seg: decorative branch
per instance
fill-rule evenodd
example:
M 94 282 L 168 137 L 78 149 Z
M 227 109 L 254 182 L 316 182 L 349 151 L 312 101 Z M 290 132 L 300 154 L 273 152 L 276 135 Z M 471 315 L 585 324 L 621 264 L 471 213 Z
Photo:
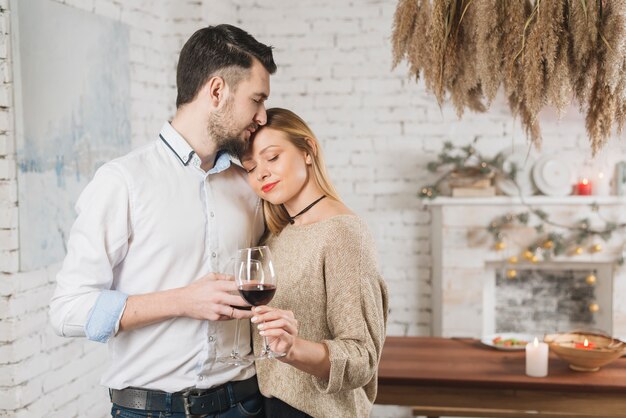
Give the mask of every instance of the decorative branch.
M 473 145 L 479 138 L 475 138 L 471 145 L 461 146 L 455 146 L 450 142 L 445 142 L 441 151 L 438 155 L 436 161 L 432 161 L 427 164 L 428 170 L 432 172 L 444 172 L 433 184 L 421 187 L 417 197 L 428 199 L 433 199 L 441 194 L 440 185 L 454 173 L 473 175 L 479 174 L 486 175 L 493 174 L 509 180 L 517 187 L 521 204 L 527 209 L 523 212 L 507 214 L 493 219 L 486 228 L 494 241 L 494 248 L 499 251 L 506 247 L 503 230 L 519 225 L 528 226 L 532 217 L 535 221 L 534 228 L 538 236 L 527 248 L 522 257 L 533 263 L 539 260 L 536 253 L 539 249 L 542 253 L 543 257 L 547 259 L 567 253 L 578 255 L 585 251 L 581 246 L 593 237 L 598 237 L 604 241 L 609 241 L 615 232 L 626 229 L 626 223 L 615 223 L 604 218 L 599 211 L 599 206 L 595 203 L 590 205 L 591 209 L 604 224 L 599 227 L 592 227 L 589 219 L 580 219 L 572 224 L 565 224 L 553 221 L 545 211 L 535 208 L 531 204 L 527 203 L 516 180 L 518 171 L 514 163 L 508 171 L 504 169 L 504 154 L 498 153 L 494 158 L 488 158 L 480 154 Z M 601 245 L 596 243 L 588 249 L 592 252 L 598 252 L 602 250 Z M 551 231 L 546 233 L 546 224 L 564 232 Z M 625 262 L 621 255 L 616 262 L 621 265 Z

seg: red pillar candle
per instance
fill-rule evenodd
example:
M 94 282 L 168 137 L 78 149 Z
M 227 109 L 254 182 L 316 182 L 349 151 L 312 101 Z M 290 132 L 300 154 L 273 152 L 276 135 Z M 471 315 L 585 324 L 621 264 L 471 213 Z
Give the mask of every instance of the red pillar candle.
M 592 193 L 592 185 L 588 178 L 583 178 L 581 179 L 580 179 L 577 185 L 577 194 L 580 195 L 591 195 Z

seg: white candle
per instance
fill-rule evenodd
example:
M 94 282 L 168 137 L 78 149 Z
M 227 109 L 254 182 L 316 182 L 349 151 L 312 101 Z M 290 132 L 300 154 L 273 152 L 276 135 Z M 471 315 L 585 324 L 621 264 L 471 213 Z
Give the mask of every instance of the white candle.
M 534 342 L 526 344 L 526 375 L 533 377 L 545 377 L 548 373 L 548 353 L 549 351 L 547 343 L 539 342 L 535 336 Z
M 607 196 L 611 194 L 610 187 L 610 177 L 603 171 L 599 171 L 594 182 L 593 187 L 593 194 L 600 196 Z

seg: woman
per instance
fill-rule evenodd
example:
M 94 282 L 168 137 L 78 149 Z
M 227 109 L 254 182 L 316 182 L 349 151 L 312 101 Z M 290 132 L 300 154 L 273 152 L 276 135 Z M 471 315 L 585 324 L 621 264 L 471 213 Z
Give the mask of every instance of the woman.
M 268 230 L 267 244 L 272 250 L 279 284 L 271 306 L 256 307 L 252 322 L 258 325 L 261 335 L 267 336 L 274 352 L 287 353 L 282 359 L 257 361 L 257 374 L 261 391 L 266 397 L 266 412 L 268 417 L 364 417 L 369 415 L 377 391 L 377 369 L 384 341 L 387 312 L 387 295 L 385 283 L 378 272 L 375 247 L 365 223 L 342 203 L 327 176 L 320 147 L 313 133 L 303 120 L 289 110 L 275 108 L 267 111 L 267 122 L 252 138 L 241 163 L 247 171 L 249 184 L 264 201 L 265 218 Z M 261 344 L 260 336 L 255 332 L 255 348 L 258 353 Z

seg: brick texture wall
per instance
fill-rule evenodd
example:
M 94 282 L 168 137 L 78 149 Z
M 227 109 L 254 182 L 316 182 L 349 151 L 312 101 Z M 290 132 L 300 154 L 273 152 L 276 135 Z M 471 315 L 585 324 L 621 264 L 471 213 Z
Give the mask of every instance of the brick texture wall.
M 391 71 L 390 37 L 395 1 L 312 0 L 259 2 L 254 0 L 219 1 L 213 0 L 163 0 L 148 2 L 141 0 L 50 0 L 126 23 L 131 28 L 131 123 L 133 147 L 145 143 L 174 111 L 176 58 L 185 39 L 202 24 L 225 22 L 239 24 L 261 40 L 274 45 L 279 70 L 272 80 L 272 93 L 268 105 L 291 108 L 309 122 L 323 144 L 331 175 L 347 204 L 368 221 L 378 247 L 381 268 L 389 286 L 391 311 L 388 329 L 390 335 L 429 335 L 431 314 L 431 283 L 429 239 L 430 215 L 415 196 L 419 186 L 434 179 L 424 166 L 437 155 L 444 139 L 463 145 L 480 136 L 478 148 L 486 154 L 493 154 L 514 143 L 524 143 L 525 137 L 500 96 L 487 114 L 468 114 L 459 122 L 450 106 L 439 107 L 423 86 L 408 79 L 405 65 Z M 53 335 L 47 326 L 47 306 L 58 265 L 31 272 L 18 272 L 19 256 L 15 145 L 12 117 L 12 89 L 9 0 L 0 1 L 0 416 L 104 417 L 108 408 L 107 392 L 97 384 L 106 348 L 86 341 L 61 339 Z M 588 151 L 583 118 L 573 108 L 560 122 L 552 112 L 542 115 L 545 140 L 544 153 L 555 152 L 579 162 Z M 609 161 L 625 159 L 625 143 L 616 140 L 600 158 Z M 377 407 L 373 416 L 408 416 L 407 409 Z
M 37 271 L 19 271 L 17 176 L 15 158 L 15 133 L 13 129 L 13 78 L 11 64 L 11 14 L 9 0 L 0 0 L 0 416 L 31 418 L 36 417 L 104 417 L 109 414 L 110 406 L 107 390 L 98 384 L 106 356 L 106 346 L 81 339 L 64 339 L 54 335 L 47 323 L 48 303 L 53 291 L 59 263 Z M 207 22 L 233 21 L 235 8 L 225 2 L 211 2 L 172 0 L 146 1 L 86 0 L 49 0 L 127 24 L 130 29 L 131 128 L 133 146 L 138 146 L 153 138 L 165 120 L 171 118 L 175 109 L 175 70 L 178 53 L 184 42 L 196 29 Z
M 11 41 L 10 28 L 10 14 L 8 0 L 0 1 L 0 270 L 3 274 L 16 272 L 18 268 L 18 244 L 17 233 L 18 217 L 16 171 L 12 103 L 12 72 L 9 54 Z

